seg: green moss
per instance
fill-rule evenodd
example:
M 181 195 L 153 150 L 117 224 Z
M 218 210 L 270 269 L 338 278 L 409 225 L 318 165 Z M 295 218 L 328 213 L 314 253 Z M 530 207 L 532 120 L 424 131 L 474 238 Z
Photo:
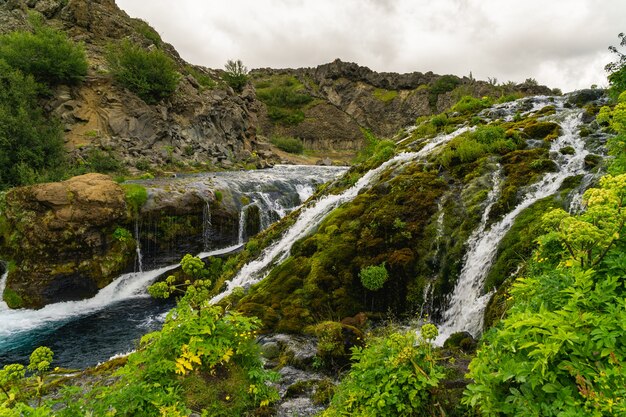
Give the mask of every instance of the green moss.
M 148 198 L 148 194 L 146 188 L 138 184 L 121 184 L 125 192 L 125 199 L 128 206 L 131 211 L 134 215 L 138 215 L 141 208 L 144 205 Z
M 406 311 L 408 293 L 415 276 L 415 254 L 412 248 L 423 239 L 425 227 L 436 210 L 436 200 L 443 192 L 445 183 L 437 177 L 437 173 L 424 173 L 420 163 L 405 168 L 389 178 L 384 186 L 374 188 L 335 210 L 323 221 L 315 234 L 299 241 L 294 247 L 291 258 L 273 269 L 265 280 L 253 287 L 248 295 L 241 300 L 238 309 L 255 314 L 264 320 L 266 327 L 279 331 L 299 331 L 303 325 L 312 324 L 315 318 L 343 318 L 371 308 L 373 300 L 376 311 Z M 358 274 L 363 267 L 382 263 L 386 260 L 390 278 L 385 285 L 385 291 L 372 295 L 361 286 Z M 413 210 L 405 210 L 408 205 Z
M 535 123 L 528 124 L 523 130 L 524 135 L 529 138 L 534 139 L 538 139 L 551 140 L 556 138 L 560 135 L 561 131 L 560 127 L 557 123 L 551 122 L 533 122 Z
M 374 90 L 373 95 L 376 99 L 384 103 L 388 103 L 392 101 L 398 96 L 398 92 L 395 90 L 388 90 L 379 88 Z
M 24 305 L 22 297 L 16 292 L 9 288 L 5 288 L 4 292 L 2 295 L 4 300 L 7 304 L 9 308 L 14 309 L 22 308 Z

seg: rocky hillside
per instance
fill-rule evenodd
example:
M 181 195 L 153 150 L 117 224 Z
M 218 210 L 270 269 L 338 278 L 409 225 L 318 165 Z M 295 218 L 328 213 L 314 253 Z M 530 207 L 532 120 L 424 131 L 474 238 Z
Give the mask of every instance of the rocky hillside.
M 145 169 L 149 165 L 175 169 L 184 163 L 202 168 L 231 168 L 234 162 L 252 162 L 262 166 L 260 159 L 252 160 L 251 152 L 256 149 L 254 120 L 257 111 L 253 91 L 249 88 L 238 94 L 226 87 L 208 88 L 200 83 L 213 86 L 218 77 L 216 72 L 193 66 L 182 60 L 172 46 L 163 42 L 156 31 L 143 21 L 131 18 L 117 6 L 113 0 L 68 0 L 17 0 L 0 2 L 0 33 L 30 29 L 28 13 L 39 12 L 45 16 L 46 24 L 62 30 L 73 40 L 84 44 L 89 64 L 88 77 L 77 86 L 58 86 L 45 103 L 45 108 L 61 119 L 65 127 L 66 148 L 79 160 L 85 158 L 92 147 L 109 151 L 113 157 L 121 159 L 126 166 Z M 119 43 L 123 39 L 128 39 L 148 50 L 158 48 L 174 59 L 181 77 L 174 95 L 154 105 L 146 104 L 142 99 L 113 81 L 105 58 L 107 45 Z
M 108 157 L 118 161 L 133 173 L 151 171 L 157 174 L 170 171 L 264 167 L 283 160 L 310 163 L 340 150 L 350 156 L 365 145 L 364 128 L 378 136 L 391 137 L 400 129 L 412 124 L 417 117 L 438 113 L 448 108 L 462 96 L 548 94 L 549 89 L 530 82 L 497 86 L 465 77 L 461 78 L 451 75 L 378 73 L 356 64 L 337 61 L 314 68 L 276 70 L 264 69 L 251 71 L 250 82 L 237 92 L 222 81 L 222 70 L 211 70 L 189 64 L 144 21 L 130 17 L 111 0 L 13 0 L 0 2 L 0 33 L 33 29 L 27 15 L 37 13 L 45 17 L 45 25 L 62 30 L 74 41 L 84 44 L 89 64 L 88 77 L 75 86 L 56 85 L 44 102 L 45 109 L 61 120 L 64 126 L 66 148 L 77 162 L 88 160 L 93 149 L 104 151 Z M 160 50 L 173 59 L 180 78 L 174 94 L 154 104 L 149 104 L 114 80 L 106 58 L 108 46 L 120 44 L 125 39 L 147 51 Z M 276 138 L 284 136 L 302 141 L 316 155 L 311 159 L 295 159 L 268 144 Z
M 259 116 L 259 124 L 263 133 L 268 136 L 280 135 L 301 138 L 308 148 L 322 150 L 334 149 L 343 150 L 361 149 L 365 142 L 362 129 L 370 130 L 375 136 L 391 138 L 401 129 L 413 125 L 417 118 L 446 111 L 463 96 L 520 97 L 527 95 L 550 95 L 551 90 L 530 80 L 520 84 L 497 85 L 467 77 L 416 72 L 405 74 L 375 72 L 368 68 L 338 60 L 312 68 L 288 69 L 259 69 L 251 72 L 252 82 L 256 89 L 258 99 L 264 103 Z

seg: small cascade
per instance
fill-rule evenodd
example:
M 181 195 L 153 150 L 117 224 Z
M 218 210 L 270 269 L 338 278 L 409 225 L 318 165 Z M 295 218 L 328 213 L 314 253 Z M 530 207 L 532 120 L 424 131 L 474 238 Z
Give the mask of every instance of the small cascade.
M 179 267 L 178 263 L 146 272 L 135 272 L 122 275 L 110 284 L 102 289 L 93 298 L 77 301 L 72 301 L 50 304 L 39 310 L 21 309 L 16 310 L 6 309 L 0 303 L 0 352 L 8 343 L 10 346 L 12 337 L 29 332 L 42 327 L 59 326 L 68 321 L 100 311 L 123 301 L 150 297 L 145 289 L 159 277 L 170 271 Z M 226 254 L 238 249 L 238 245 L 209 252 L 204 252 L 197 255 L 203 258 Z M 5 273 L 0 280 L 0 288 L 4 288 L 7 273 Z
M 569 198 L 569 213 L 573 215 L 580 213 L 583 209 L 583 194 L 589 187 L 598 174 L 588 174 L 583 177 L 580 185 L 574 190 L 570 193 Z
M 129 299 L 148 297 L 145 287 L 163 274 L 179 266 L 177 264 L 143 273 L 129 273 L 121 276 L 100 291 L 93 298 L 77 301 L 72 301 L 50 304 L 39 310 L 22 309 L 3 311 L 0 320 L 0 349 L 3 345 L 1 341 L 6 339 L 13 334 L 27 332 L 50 323 L 59 322 L 98 311 L 112 304 Z
M 245 228 L 246 222 L 247 210 L 250 206 L 254 204 L 255 203 L 251 203 L 247 205 L 245 205 L 241 208 L 239 216 L 238 233 L 238 243 L 239 245 L 243 245 L 245 238 Z
M 327 195 L 303 209 L 295 223 L 286 231 L 281 240 L 266 248 L 258 258 L 243 266 L 236 276 L 228 282 L 227 289 L 213 298 L 211 302 L 215 303 L 229 294 L 236 287 L 252 285 L 263 278 L 272 264 L 284 261 L 288 256 L 292 245 L 298 240 L 308 234 L 319 225 L 329 212 L 340 205 L 353 199 L 385 170 L 394 165 L 400 165 L 429 155 L 434 149 L 470 129 L 463 127 L 448 135 L 441 135 L 433 139 L 418 152 L 402 153 L 387 161 L 378 167 L 369 171 L 362 177 L 352 187 L 337 195 Z
M 6 287 L 6 283 L 8 278 L 8 268 L 2 275 L 0 278 L 0 312 L 2 312 L 9 309 L 9 308 L 5 301 L 4 303 L 3 294 Z
M 202 223 L 203 227 L 202 235 L 203 239 L 203 250 L 205 251 L 209 250 L 212 224 L 211 221 L 211 213 L 210 204 L 208 198 L 205 201 L 205 206 L 203 209 L 203 219 Z
M 136 260 L 137 258 L 136 268 L 135 272 L 143 272 L 143 260 L 142 256 L 140 239 L 139 226 L 139 220 L 138 217 L 135 221 L 134 230 L 134 235 L 136 243 Z
M 436 344 L 441 345 L 452 333 L 466 330 L 476 336 L 482 331 L 484 311 L 491 294 L 484 291 L 484 281 L 494 260 L 499 243 L 511 227 L 518 214 L 539 200 L 555 193 L 567 177 L 584 173 L 584 158 L 588 153 L 584 148 L 585 142 L 578 134 L 582 113 L 578 111 L 568 111 L 561 123 L 562 135 L 553 142 L 550 149 L 556 157 L 555 161 L 559 167 L 558 171 L 544 175 L 538 182 L 531 186 L 524 198 L 510 213 L 487 229 L 484 220 L 488 213 L 484 214 L 480 226 L 468 241 L 468 248 L 461 273 L 450 299 L 449 305 L 443 316 Z M 574 155 L 564 155 L 557 151 L 565 147 L 572 147 L 575 151 Z

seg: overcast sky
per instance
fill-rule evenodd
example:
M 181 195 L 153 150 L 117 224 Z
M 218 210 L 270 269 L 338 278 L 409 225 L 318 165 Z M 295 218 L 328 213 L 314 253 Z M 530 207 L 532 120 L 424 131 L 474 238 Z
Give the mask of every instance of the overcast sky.
M 192 0 L 115 0 L 130 16 L 145 19 L 159 32 L 164 40 L 174 45 L 183 58 L 192 63 L 220 69 L 228 59 L 240 59 L 250 68 L 269 67 L 278 68 L 314 66 L 332 61 L 337 58 L 367 66 L 376 71 L 410 72 L 415 71 L 463 76 L 471 73 L 478 79 L 496 78 L 500 82 L 512 81 L 521 82 L 528 78 L 534 78 L 541 83 L 567 91 L 588 87 L 592 84 L 607 85 L 604 65 L 613 59 L 607 48 L 618 43 L 617 33 L 626 31 L 626 0 L 214 0 L 210 1 Z

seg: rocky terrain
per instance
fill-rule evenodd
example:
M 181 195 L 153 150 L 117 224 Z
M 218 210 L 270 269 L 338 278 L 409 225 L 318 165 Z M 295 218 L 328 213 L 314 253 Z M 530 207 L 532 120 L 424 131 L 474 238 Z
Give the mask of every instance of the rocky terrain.
M 338 60 L 315 68 L 273 70 L 261 69 L 250 72 L 251 81 L 238 94 L 221 80 L 222 70 L 213 70 L 189 64 L 144 21 L 130 17 L 111 0 L 11 0 L 0 2 L 0 33 L 29 29 L 27 14 L 35 11 L 45 16 L 47 24 L 64 30 L 73 40 L 84 44 L 90 67 L 85 81 L 75 86 L 57 86 L 44 104 L 46 109 L 61 119 L 65 127 L 66 148 L 77 161 L 85 160 L 92 149 L 103 150 L 111 157 L 119 160 L 133 173 L 149 170 L 157 172 L 264 167 L 276 162 L 293 160 L 302 163 L 314 163 L 326 154 L 334 157 L 331 151 L 344 151 L 353 156 L 366 142 L 362 129 L 371 130 L 376 136 L 391 137 L 419 117 L 443 111 L 464 95 L 548 94 L 550 89 L 530 83 L 496 86 L 467 77 L 414 73 L 407 74 L 377 73 L 367 68 Z M 159 48 L 173 59 L 181 76 L 175 95 L 152 106 L 115 82 L 109 72 L 106 59 L 107 46 L 127 38 L 147 49 Z M 294 159 L 271 146 L 269 141 L 276 135 L 299 138 L 317 156 L 312 159 Z M 260 93 L 281 93 L 284 81 L 293 82 L 290 88 L 304 101 L 294 103 Z M 286 111 L 299 113 L 297 118 L 280 118 Z

